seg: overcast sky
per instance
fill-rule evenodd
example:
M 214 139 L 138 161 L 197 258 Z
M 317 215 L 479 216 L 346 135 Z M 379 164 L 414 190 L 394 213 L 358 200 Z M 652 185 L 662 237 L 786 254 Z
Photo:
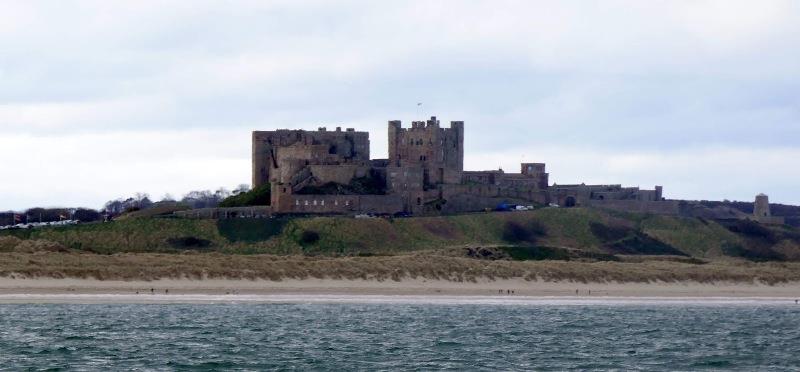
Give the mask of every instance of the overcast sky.
M 667 198 L 751 200 L 759 192 L 769 193 L 772 202 L 800 204 L 800 1 L 452 1 L 173 1 L 0 1 L 0 210 L 44 206 L 101 206 L 107 200 L 144 191 L 156 198 L 168 193 L 178 197 L 189 190 L 236 186 L 250 181 L 250 131 L 284 128 L 351 127 L 370 132 L 373 159 L 387 156 L 386 121 L 396 119 L 408 123 L 435 114 L 441 121 L 464 120 L 466 129 L 465 169 L 518 171 L 520 161 L 546 162 L 553 183 L 618 183 L 649 188 L 663 184 Z

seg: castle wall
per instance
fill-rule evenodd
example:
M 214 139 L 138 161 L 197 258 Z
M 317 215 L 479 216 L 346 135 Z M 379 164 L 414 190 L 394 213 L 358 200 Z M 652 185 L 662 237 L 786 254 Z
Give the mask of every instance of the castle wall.
M 270 206 L 254 206 L 252 207 L 215 208 L 203 208 L 181 211 L 177 211 L 173 213 L 176 217 L 195 219 L 222 219 L 245 218 L 266 218 L 272 215 Z
M 322 185 L 331 182 L 333 182 L 345 185 L 350 183 L 353 178 L 364 177 L 368 175 L 371 167 L 367 165 L 358 165 L 345 164 L 341 165 L 309 165 L 308 167 L 315 180 L 316 185 Z
M 425 202 L 424 187 L 424 171 L 422 167 L 406 166 L 407 167 L 390 166 L 386 168 L 387 189 L 387 193 L 397 195 L 401 198 L 403 205 L 403 211 L 410 213 L 417 213 L 421 212 Z
M 462 185 L 442 185 L 439 189 L 439 194 L 441 198 L 447 201 L 441 212 L 448 213 L 479 211 L 489 208 L 493 209 L 502 203 L 521 204 L 547 204 L 549 199 L 546 190 L 538 190 L 522 188 L 517 189 L 513 188 L 508 188 L 495 185 L 480 185 L 464 184 Z
M 547 190 L 549 181 L 549 174 L 545 172 L 545 164 L 541 163 L 521 163 L 521 173 L 507 173 L 502 170 L 478 171 L 464 171 L 462 177 L 463 183 L 470 184 L 481 184 L 496 185 L 505 188 L 523 188 L 531 190 Z
M 503 173 L 500 171 L 463 171 L 463 183 L 472 184 L 497 185 L 497 178 L 499 177 L 499 173 Z
M 619 185 L 549 185 L 549 176 L 544 163 L 521 163 L 519 173 L 506 173 L 501 170 L 493 171 L 463 172 L 464 122 L 452 121 L 449 128 L 442 128 L 434 116 L 428 121 L 413 121 L 410 128 L 402 128 L 401 121 L 390 121 L 388 125 L 389 159 L 369 160 L 369 133 L 337 129 L 333 132 L 321 127 L 318 131 L 284 130 L 253 133 L 253 183 L 255 188 L 268 182 L 272 183 L 272 209 L 277 213 L 350 213 L 354 212 L 393 213 L 400 211 L 416 214 L 465 212 L 493 208 L 502 202 L 522 204 L 546 204 L 555 203 L 566 207 L 598 204 L 610 208 L 651 213 L 673 213 L 670 204 L 657 204 L 662 198 L 662 189 L 659 185 L 653 190 L 642 190 L 637 187 L 623 187 Z M 328 183 L 350 184 L 355 177 L 376 176 L 386 180 L 386 195 L 296 195 L 307 186 L 321 186 Z
M 662 215 L 669 215 L 676 216 L 681 214 L 681 208 L 680 201 L 656 201 L 634 200 L 591 200 L 586 202 L 586 205 L 599 208 L 621 211 Z
M 401 199 L 398 195 L 292 195 L 288 205 L 282 206 L 281 210 L 275 211 L 276 213 L 321 214 L 352 214 L 359 213 L 392 214 L 403 211 L 403 203 Z
M 333 131 L 329 131 L 325 128 L 321 128 L 317 131 L 291 130 L 263 131 L 253 131 L 252 140 L 253 187 L 258 187 L 270 182 L 270 174 L 281 165 L 279 157 L 284 159 L 293 158 L 306 160 L 310 163 L 323 164 L 366 163 L 370 162 L 370 145 L 368 132 L 357 132 L 352 129 L 342 131 L 340 127 Z

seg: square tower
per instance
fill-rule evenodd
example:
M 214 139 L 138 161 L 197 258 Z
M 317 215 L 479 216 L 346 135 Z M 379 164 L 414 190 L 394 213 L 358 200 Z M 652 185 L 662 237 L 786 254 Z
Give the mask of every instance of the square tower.
M 464 125 L 463 121 L 452 121 L 449 128 L 441 128 L 439 121 L 434 116 L 426 121 L 413 121 L 411 128 L 403 128 L 399 120 L 388 121 L 389 164 L 396 167 L 421 167 L 425 174 L 425 183 L 430 186 L 440 184 L 461 184 L 463 169 L 463 157 Z

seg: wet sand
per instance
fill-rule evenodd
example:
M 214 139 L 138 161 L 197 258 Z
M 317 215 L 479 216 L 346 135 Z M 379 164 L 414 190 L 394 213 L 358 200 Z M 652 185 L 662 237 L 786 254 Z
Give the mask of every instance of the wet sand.
M 360 302 L 383 301 L 388 297 L 411 300 L 445 298 L 458 302 L 493 301 L 512 302 L 516 299 L 557 298 L 580 300 L 604 299 L 639 299 L 658 298 L 678 300 L 685 299 L 768 299 L 787 302 L 800 298 L 800 283 L 774 285 L 720 282 L 711 284 L 691 282 L 675 283 L 596 283 L 527 281 L 520 279 L 498 280 L 481 280 L 476 283 L 413 279 L 397 281 L 344 280 L 320 279 L 272 281 L 262 280 L 210 280 L 168 279 L 149 281 L 105 281 L 90 279 L 20 279 L 0 278 L 0 303 L 40 303 L 57 302 L 76 303 L 223 302 L 237 301 L 250 302 Z

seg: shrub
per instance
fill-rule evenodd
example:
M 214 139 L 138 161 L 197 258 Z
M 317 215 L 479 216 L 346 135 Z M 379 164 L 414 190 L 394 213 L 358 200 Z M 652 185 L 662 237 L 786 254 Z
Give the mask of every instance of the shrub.
M 178 249 L 202 249 L 209 248 L 212 243 L 211 241 L 191 236 L 186 237 L 172 238 L 167 239 L 167 243 L 172 247 Z
M 268 240 L 273 237 L 279 235 L 288 222 L 288 218 L 271 218 L 269 219 L 221 219 L 216 222 L 219 234 L 226 238 L 229 242 L 245 242 L 254 243 Z
M 635 232 L 631 229 L 626 227 L 614 227 L 610 226 L 600 223 L 594 222 L 590 222 L 590 230 L 594 236 L 601 240 L 605 242 L 611 242 L 620 240 L 625 238 L 631 235 Z
M 758 223 L 750 220 L 740 220 L 727 228 L 731 231 L 753 238 L 763 239 L 771 243 L 777 242 L 777 239 L 773 231 Z
M 515 260 L 570 260 L 570 255 L 568 250 L 562 248 L 526 246 L 528 247 L 501 247 L 507 253 Z
M 229 208 L 232 207 L 261 206 L 270 205 L 271 193 L 270 185 L 266 184 L 253 189 L 253 190 L 228 197 L 219 203 L 219 207 Z
M 750 249 L 746 248 L 743 245 L 726 242 L 721 247 L 724 254 L 730 256 L 743 258 L 752 261 L 760 262 L 763 261 L 771 261 L 776 260 L 781 261 L 787 258 L 769 248 L 760 248 L 758 247 Z
M 533 220 L 535 221 L 530 221 L 524 225 L 514 221 L 507 221 L 504 225 L 502 232 L 502 240 L 513 243 L 525 242 L 530 243 L 535 243 L 538 237 L 546 235 L 545 227 L 540 222 Z
M 689 255 L 668 244 L 667 244 L 644 234 L 637 233 L 636 235 L 619 240 L 611 244 L 607 245 L 607 247 L 612 253 L 621 254 L 634 254 L 657 255 L 672 255 L 689 256 Z
M 300 235 L 298 239 L 298 243 L 302 246 L 310 245 L 314 244 L 318 242 L 320 238 L 320 236 L 317 232 L 309 230 L 304 230 Z

